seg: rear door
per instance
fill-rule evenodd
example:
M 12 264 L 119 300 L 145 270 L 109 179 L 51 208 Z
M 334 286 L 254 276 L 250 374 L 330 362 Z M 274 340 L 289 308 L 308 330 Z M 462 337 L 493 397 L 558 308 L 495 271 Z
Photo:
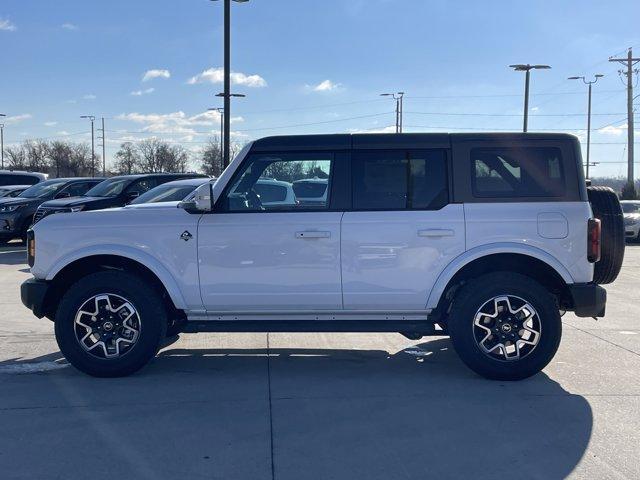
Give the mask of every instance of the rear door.
M 451 260 L 462 253 L 465 248 L 464 217 L 462 205 L 450 204 L 449 153 L 448 148 L 431 148 L 372 150 L 355 148 L 353 152 L 352 165 L 352 210 L 345 213 L 342 223 L 342 264 L 343 300 L 345 309 L 406 311 L 425 309 L 429 293 L 438 276 Z

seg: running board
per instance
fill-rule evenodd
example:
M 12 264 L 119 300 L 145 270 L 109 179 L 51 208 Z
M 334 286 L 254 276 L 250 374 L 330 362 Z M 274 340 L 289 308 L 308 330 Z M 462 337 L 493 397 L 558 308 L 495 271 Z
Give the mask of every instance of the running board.
M 290 333 L 303 332 L 383 332 L 414 333 L 423 336 L 433 335 L 436 331 L 434 322 L 426 319 L 420 320 L 293 320 L 245 320 L 239 321 L 235 320 L 190 320 L 185 322 L 182 327 L 182 331 L 187 333 L 204 332 L 286 332 Z

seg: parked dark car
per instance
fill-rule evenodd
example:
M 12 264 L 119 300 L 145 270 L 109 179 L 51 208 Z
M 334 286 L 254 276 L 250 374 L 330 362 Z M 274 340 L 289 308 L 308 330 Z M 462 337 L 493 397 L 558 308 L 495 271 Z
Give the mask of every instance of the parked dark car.
M 66 199 L 79 196 L 84 194 L 93 187 L 102 182 L 104 178 L 58 178 L 38 183 L 26 189 L 16 197 L 0 199 L 0 243 L 5 243 L 15 238 L 26 239 L 26 233 L 33 221 L 34 215 L 41 204 L 52 199 Z
M 145 193 L 131 202 L 131 205 L 135 205 L 149 203 L 159 203 L 181 201 L 191 194 L 195 189 L 201 185 L 210 181 L 207 176 L 202 178 L 197 178 L 172 181 L 158 186 Z
M 48 215 L 54 213 L 77 212 L 125 206 L 146 192 L 157 186 L 171 181 L 192 178 L 207 178 L 203 174 L 182 174 L 172 173 L 170 174 L 147 174 L 120 176 L 109 178 L 93 188 L 80 198 L 51 200 L 41 205 L 36 214 L 34 223 Z
M 0 186 L 0 199 L 12 198 L 17 196 L 32 185 L 8 185 L 6 186 Z

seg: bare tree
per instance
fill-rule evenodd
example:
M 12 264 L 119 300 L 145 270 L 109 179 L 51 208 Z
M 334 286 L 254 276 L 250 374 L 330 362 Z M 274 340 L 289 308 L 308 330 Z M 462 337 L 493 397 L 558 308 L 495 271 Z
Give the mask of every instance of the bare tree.
M 71 176 L 89 176 L 91 172 L 92 161 L 91 156 L 91 149 L 89 145 L 85 143 L 79 143 L 77 144 L 71 144 L 71 154 L 68 167 L 68 174 Z M 96 155 L 96 165 L 100 156 Z
M 31 171 L 36 171 L 40 172 L 48 170 L 48 146 L 46 142 L 41 140 L 27 140 L 22 144 L 25 151 L 26 159 L 26 168 Z
M 5 153 L 8 167 L 13 170 L 27 170 L 26 152 L 22 145 L 19 146 L 5 147 Z
M 155 139 L 149 139 L 140 142 L 137 149 L 140 157 L 141 170 L 145 172 L 185 172 L 188 167 L 189 156 L 187 150 L 183 147 L 179 145 L 174 145 Z
M 57 177 L 66 176 L 73 151 L 71 144 L 64 141 L 52 141 L 47 147 L 47 156 L 49 160 L 51 174 Z
M 219 177 L 223 170 L 224 170 L 221 155 L 221 144 L 218 137 L 214 137 L 209 139 L 208 143 L 202 148 L 199 154 L 200 168 L 202 172 L 210 176 Z
M 130 142 L 126 142 L 121 144 L 120 148 L 115 155 L 116 161 L 114 166 L 116 173 L 129 175 L 140 171 L 141 158 L 134 144 Z

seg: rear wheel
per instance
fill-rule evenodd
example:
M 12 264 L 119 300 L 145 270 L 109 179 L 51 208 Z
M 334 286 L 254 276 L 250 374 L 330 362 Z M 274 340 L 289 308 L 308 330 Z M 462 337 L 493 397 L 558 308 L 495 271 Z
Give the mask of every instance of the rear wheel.
M 57 342 L 66 359 L 74 366 L 87 374 L 100 377 L 111 377 L 126 376 L 142 368 L 156 355 L 166 334 L 167 316 L 161 296 L 141 279 L 128 273 L 117 271 L 95 273 L 83 278 L 71 287 L 63 297 L 56 313 L 55 330 Z
M 453 346 L 464 363 L 477 373 L 489 379 L 502 380 L 520 380 L 538 373 L 550 362 L 557 350 L 561 336 L 561 325 L 560 314 L 555 298 L 540 284 L 528 277 L 510 272 L 499 272 L 485 275 L 471 281 L 461 288 L 454 299 L 448 325 Z

